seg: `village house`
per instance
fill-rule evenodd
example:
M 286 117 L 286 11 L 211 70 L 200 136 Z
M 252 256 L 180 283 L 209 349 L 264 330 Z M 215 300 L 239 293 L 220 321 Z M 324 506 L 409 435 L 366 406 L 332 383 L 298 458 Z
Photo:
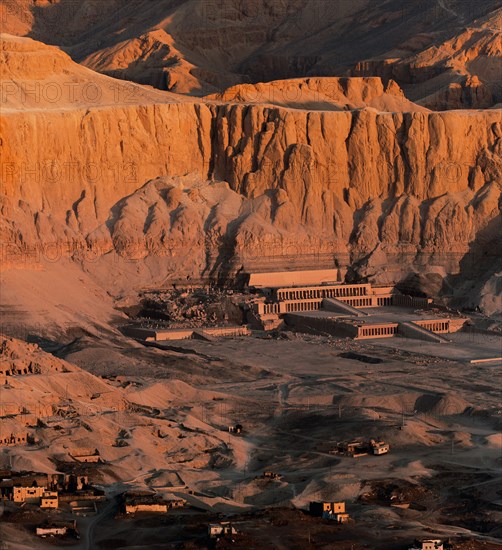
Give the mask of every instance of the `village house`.
M 6 479 L 2 478 L 1 480 L 0 478 L 0 500 L 12 500 L 13 496 L 13 483 L 11 479 Z
M 25 487 L 29 487 L 33 486 L 38 487 L 44 487 L 48 489 L 50 488 L 47 474 L 39 473 L 12 473 L 11 477 L 14 486 Z
M 283 475 L 272 471 L 264 471 L 261 477 L 261 478 L 266 479 L 276 480 L 279 481 L 283 479 Z
M 30 487 L 19 487 L 17 486 L 13 488 L 13 501 L 17 503 L 28 503 L 39 504 L 42 497 L 46 490 L 45 487 L 32 486 Z
M 45 491 L 42 496 L 40 502 L 40 507 L 44 509 L 57 509 L 59 505 L 58 493 L 55 491 Z
M 421 540 L 416 540 L 414 546 L 409 548 L 409 550 L 443 550 L 444 548 L 443 542 L 439 539 L 425 539 Z
M 97 513 L 97 506 L 95 501 L 83 500 L 76 501 L 71 501 L 70 506 L 72 513 L 77 516 L 84 516 L 82 517 L 92 516 Z
M 229 434 L 230 433 L 239 434 L 241 434 L 243 430 L 243 426 L 240 424 L 235 424 L 237 425 L 232 425 L 228 427 Z
M 45 537 L 64 536 L 67 534 L 68 530 L 67 526 L 62 526 L 58 527 L 54 526 L 49 526 L 45 527 L 36 527 L 36 535 L 45 538 Z
M 208 534 L 210 538 L 217 538 L 234 535 L 238 535 L 238 531 L 232 526 L 231 522 L 221 522 L 217 523 L 209 524 L 208 529 Z
M 84 488 L 89 487 L 89 479 L 87 475 L 65 474 L 56 474 L 47 474 L 48 484 L 47 486 L 53 490 L 59 490 L 71 493 L 78 491 L 82 491 Z
M 93 501 L 100 502 L 106 500 L 105 496 L 104 491 L 92 487 L 85 490 L 78 490 L 66 493 L 59 494 L 60 501 L 71 502 L 76 500 L 83 501 Z
M 8 470 L 3 470 L 0 474 L 0 497 L 5 500 L 14 500 L 14 487 L 21 488 L 39 487 L 44 488 L 48 488 L 47 478 L 47 474 L 21 473 Z M 18 498 L 22 498 L 20 496 L 22 492 L 18 490 Z
M 33 435 L 26 432 L 18 432 L 20 433 L 0 434 L 0 446 L 9 446 L 22 445 L 33 444 L 35 441 Z
M 360 441 L 360 440 L 349 442 L 338 442 L 334 453 L 355 458 L 365 456 L 369 454 L 376 455 L 380 455 L 387 454 L 390 449 L 390 445 L 383 441 L 371 439 L 370 441 Z
M 52 474 L 30 473 L 22 473 L 10 471 L 2 471 L 0 475 L 0 500 L 11 500 L 19 503 L 26 502 L 39 505 L 43 508 L 58 508 L 60 502 L 69 502 L 77 500 L 105 500 L 104 492 L 92 487 L 89 483 L 89 476 L 83 475 L 56 473 Z
M 57 537 L 64 536 L 72 532 L 76 533 L 77 526 L 76 525 L 76 521 L 55 521 L 36 527 L 36 535 L 43 538 L 50 537 Z
M 339 523 L 344 523 L 348 522 L 350 517 L 346 510 L 345 502 L 330 502 L 326 501 L 318 502 L 312 501 L 309 506 L 309 510 L 311 514 L 326 519 L 336 520 Z
M 55 491 L 47 491 L 45 487 L 31 486 L 33 487 L 25 487 L 15 486 L 13 489 L 13 501 L 17 503 L 26 503 L 39 505 L 42 508 L 48 508 L 57 509 L 59 504 L 58 499 L 58 493 Z
M 187 504 L 184 499 L 171 495 L 165 498 L 159 495 L 150 493 L 136 492 L 138 493 L 126 493 L 124 504 L 126 514 L 147 513 L 166 513 L 171 509 L 183 507 Z
M 181 498 L 174 495 L 166 495 L 168 496 L 164 496 L 164 497 L 168 504 L 169 508 L 173 509 L 174 508 L 180 508 L 186 506 L 187 502 L 187 501 Z
M 370 444 L 372 449 L 372 453 L 375 455 L 381 455 L 386 454 L 389 452 L 390 448 L 389 444 L 388 444 L 383 441 L 378 441 L 371 439 Z
M 103 461 L 101 457 L 98 449 L 82 449 L 78 450 L 75 450 L 70 453 L 70 456 L 76 461 L 82 463 L 102 463 Z
M 337 444 L 336 453 L 355 458 L 367 455 L 369 450 L 368 445 L 366 445 L 361 441 L 353 441 L 348 443 L 342 442 Z

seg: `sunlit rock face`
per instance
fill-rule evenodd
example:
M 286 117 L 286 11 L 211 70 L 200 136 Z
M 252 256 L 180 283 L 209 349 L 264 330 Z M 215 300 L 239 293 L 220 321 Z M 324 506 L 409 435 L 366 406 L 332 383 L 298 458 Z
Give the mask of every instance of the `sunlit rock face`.
M 30 40 L 5 37 L 2 53 L 12 87 L 5 90 L 2 122 L 2 239 L 6 266 L 62 256 L 94 261 L 92 269 L 115 256 L 140 263 L 135 275 L 124 278 L 123 286 L 174 278 L 228 280 L 244 270 L 291 266 L 352 265 L 349 276 L 396 283 L 423 269 L 441 280 L 462 273 L 480 284 L 478 266 L 492 289 L 497 249 L 482 244 L 494 238 L 499 218 L 502 131 L 500 110 L 433 112 L 409 101 L 396 83 L 383 84 L 379 78 L 315 78 L 238 86 L 200 101 L 117 81 L 77 65 L 60 50 Z M 91 93 L 92 84 L 99 93 L 99 103 L 84 105 L 82 95 Z M 41 88 L 32 90 L 34 69 Z M 59 89 L 62 96 L 55 102 L 50 95 Z
M 23 36 L 29 36 L 45 43 L 61 46 L 77 61 L 103 74 L 180 93 L 200 95 L 217 92 L 236 84 L 263 82 L 280 79 L 340 75 L 381 77 L 385 83 L 395 79 L 411 99 L 433 109 L 488 108 L 502 102 L 502 90 L 500 81 L 501 19 L 500 3 L 496 0 L 485 0 L 476 3 L 432 0 L 425 2 L 357 0 L 333 3 L 322 0 L 194 0 L 190 2 L 183 0 L 112 0 L 102 3 L 91 0 L 8 0 L 1 5 L 3 32 Z

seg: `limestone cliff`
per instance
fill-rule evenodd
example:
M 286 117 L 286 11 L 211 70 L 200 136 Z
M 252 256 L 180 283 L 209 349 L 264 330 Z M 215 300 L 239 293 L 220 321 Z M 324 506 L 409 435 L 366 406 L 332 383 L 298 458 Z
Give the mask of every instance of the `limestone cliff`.
M 23 261 L 57 255 L 93 259 L 85 268 L 102 278 L 104 286 L 116 290 L 115 279 L 120 279 L 122 288 L 190 278 L 226 279 L 244 269 L 331 265 L 336 262 L 354 267 L 353 275 L 379 281 L 406 281 L 411 273 L 426 271 L 443 281 L 448 274 L 464 273 L 479 282 L 478 254 L 483 255 L 483 270 L 488 279 L 499 256 L 497 230 L 500 214 L 500 175 L 502 171 L 502 124 L 501 111 L 383 112 L 370 108 L 340 111 L 314 110 L 211 100 L 191 102 L 165 102 L 80 108 L 8 110 L 1 119 L 2 169 L 1 238 L 5 265 L 20 266 Z M 114 255 L 137 262 L 134 271 L 114 264 L 114 281 L 102 274 Z M 493 244 L 489 247 L 476 247 L 480 238 Z

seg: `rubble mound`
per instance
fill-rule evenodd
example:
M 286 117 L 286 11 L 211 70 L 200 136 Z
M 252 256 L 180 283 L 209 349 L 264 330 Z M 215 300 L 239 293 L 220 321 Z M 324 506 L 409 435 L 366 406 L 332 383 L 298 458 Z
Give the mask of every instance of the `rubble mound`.
M 155 324 L 160 322 L 171 328 L 184 327 L 221 326 L 226 324 L 239 325 L 244 323 L 243 315 L 239 307 L 237 298 L 232 291 L 227 292 L 216 287 L 206 289 L 178 289 L 170 291 L 144 292 L 141 303 L 142 308 L 137 317 Z
M 452 395 L 429 395 L 425 394 L 418 398 L 415 404 L 415 409 L 419 412 L 425 413 L 433 415 L 444 416 L 462 414 L 472 405 L 458 396 Z
M 434 492 L 417 482 L 412 482 L 400 479 L 385 479 L 383 480 L 376 480 L 367 482 L 363 488 L 362 493 L 359 498 L 360 502 L 367 504 L 377 504 L 390 506 L 422 501 L 426 499 L 434 498 Z
M 369 409 L 387 411 L 397 413 L 405 412 L 410 413 L 415 412 L 441 416 L 462 414 L 472 405 L 458 396 L 449 394 L 423 394 L 416 392 L 408 392 L 401 394 L 380 396 L 378 395 L 352 395 L 335 396 L 332 402 L 346 408 Z

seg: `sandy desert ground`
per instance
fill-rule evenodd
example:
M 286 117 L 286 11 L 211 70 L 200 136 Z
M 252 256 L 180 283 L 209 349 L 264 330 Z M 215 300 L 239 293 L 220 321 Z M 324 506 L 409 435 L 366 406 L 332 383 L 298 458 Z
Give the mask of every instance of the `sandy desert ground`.
M 55 413 L 45 418 L 45 427 L 34 430 L 41 441 L 37 447 L 2 449 L 2 468 L 55 472 L 57 461 L 67 461 L 73 449 L 97 447 L 105 463 L 88 470 L 95 481 L 112 498 L 127 488 L 150 488 L 160 493 L 182 495 L 193 507 L 165 518 L 138 522 L 117 516 L 117 504 L 111 499 L 94 518 L 79 520 L 83 548 L 138 547 L 147 543 L 158 548 L 176 547 L 175 541 L 204 545 L 204 525 L 223 514 L 232 516 L 245 534 L 241 547 L 252 547 L 260 541 L 261 510 L 271 509 L 267 525 L 284 515 L 286 524 L 297 525 L 290 507 L 306 510 L 311 499 L 345 500 L 355 524 L 334 528 L 304 516 L 320 547 L 358 540 L 373 548 L 402 548 L 405 541 L 430 534 L 458 540 L 463 538 L 495 545 L 500 533 L 500 479 L 502 460 L 502 430 L 500 390 L 493 382 L 501 376 L 502 361 L 474 364 L 469 360 L 501 353 L 501 336 L 476 333 L 457 334 L 452 345 L 462 356 L 449 355 L 439 344 L 422 344 L 402 338 L 361 342 L 286 332 L 274 337 L 247 337 L 206 342 L 190 340 L 145 347 L 116 333 L 114 338 L 82 335 L 62 347 L 48 340 L 39 342 L 66 362 L 17 341 L 10 344 L 17 357 L 37 357 L 66 366 L 66 372 L 15 377 L 2 391 L 2 405 L 21 403 L 29 409 L 51 404 Z M 381 437 L 392 446 L 389 455 L 352 458 L 331 454 L 338 441 Z M 7 541 L 21 520 L 24 543 L 7 543 L 6 548 L 29 548 L 35 543 L 29 530 L 30 520 L 6 516 L 1 528 Z M 275 548 L 303 548 L 295 528 L 283 529 L 282 542 L 262 533 L 265 542 Z M 278 481 L 256 479 L 268 468 L 284 476 Z M 242 435 L 228 434 L 228 426 L 239 423 L 245 428 Z M 397 490 L 399 504 L 411 505 L 409 509 L 392 506 L 391 493 Z M 69 406 L 76 414 L 62 415 Z

